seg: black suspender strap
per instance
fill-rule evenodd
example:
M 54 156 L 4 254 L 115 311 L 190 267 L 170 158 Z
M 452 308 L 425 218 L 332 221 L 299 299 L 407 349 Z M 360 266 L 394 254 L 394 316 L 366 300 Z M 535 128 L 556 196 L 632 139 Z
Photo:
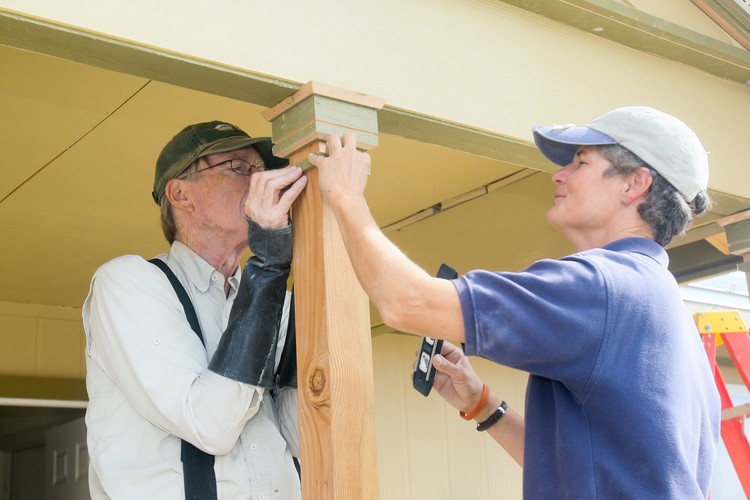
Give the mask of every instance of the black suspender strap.
M 214 456 L 206 453 L 185 440 L 182 440 L 181 455 L 183 466 L 183 472 L 185 495 L 186 500 L 217 500 L 216 481 L 214 467 Z M 163 271 L 172 285 L 183 307 L 189 323 L 201 342 L 205 344 L 195 310 L 185 289 L 171 270 L 164 261 L 155 258 L 148 261 Z
M 183 307 L 190 325 L 201 341 L 205 346 L 205 343 L 195 310 L 186 291 L 173 272 L 164 261 L 155 258 L 148 261 L 161 269 L 167 277 L 172 285 Z

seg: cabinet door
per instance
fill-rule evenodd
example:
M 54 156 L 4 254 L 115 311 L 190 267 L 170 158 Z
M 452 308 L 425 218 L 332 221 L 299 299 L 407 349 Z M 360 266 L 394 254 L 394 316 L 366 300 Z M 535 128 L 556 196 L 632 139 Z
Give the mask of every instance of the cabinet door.
M 86 441 L 86 430 L 84 418 L 81 418 L 49 430 L 46 435 L 45 452 L 45 500 L 90 500 L 88 481 L 88 473 L 89 459 Z

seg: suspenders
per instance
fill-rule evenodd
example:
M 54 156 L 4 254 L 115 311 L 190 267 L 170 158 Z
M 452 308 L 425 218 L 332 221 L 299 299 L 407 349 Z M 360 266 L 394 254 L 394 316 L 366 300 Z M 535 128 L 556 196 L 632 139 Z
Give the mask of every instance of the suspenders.
M 183 467 L 183 472 L 185 495 L 186 500 L 217 500 L 217 494 L 216 481 L 214 467 L 214 456 L 206 453 L 182 439 L 181 456 Z M 184 288 L 166 263 L 159 259 L 148 260 L 162 270 L 169 280 L 183 306 L 187 318 L 192 328 L 201 341 L 205 344 L 195 310 Z

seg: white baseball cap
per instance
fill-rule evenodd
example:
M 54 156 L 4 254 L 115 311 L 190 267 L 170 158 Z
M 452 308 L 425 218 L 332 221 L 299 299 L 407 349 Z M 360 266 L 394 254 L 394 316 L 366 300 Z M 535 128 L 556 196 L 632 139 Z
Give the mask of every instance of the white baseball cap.
M 655 170 L 674 186 L 689 203 L 699 193 L 707 189 L 708 181 L 708 164 L 707 155 L 696 134 L 682 121 L 671 115 L 646 106 L 630 106 L 616 109 L 605 114 L 582 127 L 573 125 L 542 127 L 534 127 L 533 132 L 536 145 L 549 160 L 558 165 L 565 166 L 571 163 L 579 146 L 618 144 L 628 149 Z

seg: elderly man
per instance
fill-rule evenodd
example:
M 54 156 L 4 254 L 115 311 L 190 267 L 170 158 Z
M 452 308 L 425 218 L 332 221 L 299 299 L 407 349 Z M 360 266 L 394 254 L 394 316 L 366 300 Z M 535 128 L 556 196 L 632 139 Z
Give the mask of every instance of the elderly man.
M 215 121 L 187 126 L 164 147 L 157 161 L 152 197 L 160 206 L 164 233 L 171 246 L 169 252 L 149 262 L 138 256 L 121 256 L 97 269 L 82 311 L 87 340 L 87 385 L 90 401 L 86 416 L 90 462 L 90 487 L 93 498 L 300 499 L 301 493 L 293 456 L 298 456 L 298 429 L 295 387 L 284 386 L 285 379 L 294 386 L 297 380 L 278 371 L 289 315 L 289 299 L 286 286 L 291 260 L 291 231 L 288 208 L 307 183 L 300 170 L 272 154 L 270 138 L 253 138 L 232 124 Z M 248 247 L 255 253 L 242 271 L 239 258 Z

